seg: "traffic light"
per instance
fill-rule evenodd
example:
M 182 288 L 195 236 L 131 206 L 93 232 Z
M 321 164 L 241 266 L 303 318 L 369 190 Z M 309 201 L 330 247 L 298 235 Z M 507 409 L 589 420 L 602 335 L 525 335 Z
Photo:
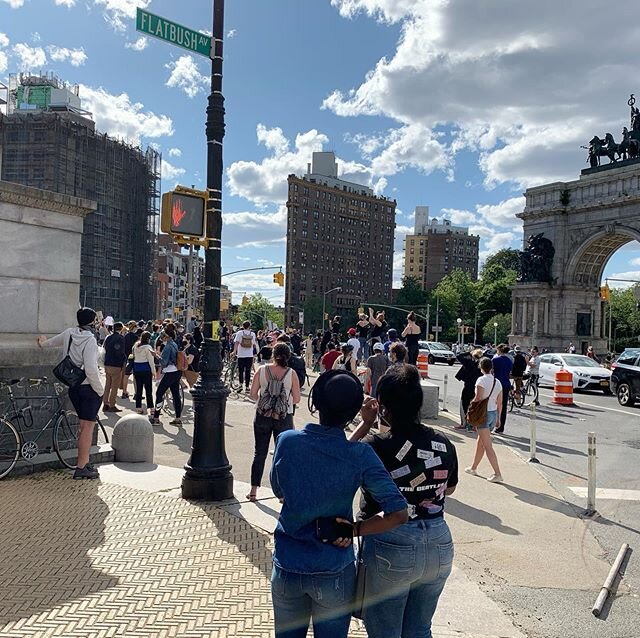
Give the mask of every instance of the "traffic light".
M 610 301 L 610 290 L 607 284 L 604 286 L 600 287 L 600 298 L 604 301 Z
M 245 295 L 243 295 L 242 300 L 242 305 L 248 305 L 249 303 L 249 298 Z
M 176 186 L 175 190 L 163 194 L 162 198 L 161 221 L 161 231 L 176 236 L 182 237 L 186 236 L 199 238 L 203 238 L 206 233 L 206 222 L 207 192 L 192 189 L 180 186 Z
M 282 272 L 278 272 L 273 274 L 273 282 L 277 284 L 281 287 L 285 286 L 284 285 L 284 273 Z

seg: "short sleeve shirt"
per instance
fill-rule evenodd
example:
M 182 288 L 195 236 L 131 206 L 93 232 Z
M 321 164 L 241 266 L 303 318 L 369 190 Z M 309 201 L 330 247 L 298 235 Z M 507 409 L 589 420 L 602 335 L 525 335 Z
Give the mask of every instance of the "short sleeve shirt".
M 254 347 L 257 351 L 257 342 L 255 334 L 250 330 L 246 330 L 242 329 L 237 332 L 234 339 L 234 343 L 238 343 L 237 354 L 238 358 L 246 358 L 254 356 Z M 240 345 L 242 341 L 243 336 L 251 337 L 252 341 L 252 346 L 249 348 L 245 348 Z
M 481 387 L 482 391 L 480 398 L 481 400 L 485 398 L 489 397 L 487 404 L 487 411 L 497 411 L 497 398 L 502 390 L 501 382 L 495 378 L 492 374 L 485 374 L 476 380 L 476 388 Z
M 392 431 L 383 434 L 370 436 L 363 440 L 372 447 L 390 474 L 394 482 L 407 501 L 410 520 L 423 519 L 434 519 L 444 516 L 445 489 L 458 485 L 458 463 L 456 449 L 447 437 L 426 426 L 419 425 L 405 433 L 397 434 Z M 370 494 L 363 490 L 360 506 L 360 518 L 369 518 L 381 511 L 381 507 Z

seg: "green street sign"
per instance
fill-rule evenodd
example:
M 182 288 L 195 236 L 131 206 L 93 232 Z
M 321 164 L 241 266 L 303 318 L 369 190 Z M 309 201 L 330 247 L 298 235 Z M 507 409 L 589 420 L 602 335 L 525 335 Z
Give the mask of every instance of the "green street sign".
M 152 36 L 206 57 L 211 57 L 212 41 L 211 37 L 179 24 L 173 22 L 144 10 L 138 7 L 136 15 L 136 30 L 142 33 Z

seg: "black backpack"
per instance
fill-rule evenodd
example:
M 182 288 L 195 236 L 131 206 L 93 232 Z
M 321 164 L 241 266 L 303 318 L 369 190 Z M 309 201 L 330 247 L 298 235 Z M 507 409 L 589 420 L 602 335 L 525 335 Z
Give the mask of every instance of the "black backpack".
M 303 357 L 292 354 L 287 365 L 297 374 L 299 381 L 301 387 L 303 386 L 306 379 L 306 366 Z

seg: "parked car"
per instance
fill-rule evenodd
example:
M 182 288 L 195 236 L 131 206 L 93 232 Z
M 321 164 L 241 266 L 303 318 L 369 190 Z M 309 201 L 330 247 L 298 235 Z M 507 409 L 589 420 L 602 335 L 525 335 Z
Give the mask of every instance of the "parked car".
M 635 401 L 640 397 L 640 348 L 627 348 L 611 366 L 611 389 L 616 395 L 619 403 L 623 406 L 634 405 Z
M 446 363 L 451 366 L 455 363 L 457 359 L 456 356 L 446 345 L 439 342 L 435 342 L 419 341 L 420 354 L 428 354 L 428 363 L 433 364 L 436 362 L 441 362 Z
M 561 353 L 546 353 L 540 356 L 540 368 L 539 385 L 553 387 L 555 380 L 555 373 L 562 368 L 573 373 L 573 384 L 574 390 L 602 390 L 604 394 L 611 394 L 610 381 L 611 371 L 603 367 L 596 361 L 584 355 Z

